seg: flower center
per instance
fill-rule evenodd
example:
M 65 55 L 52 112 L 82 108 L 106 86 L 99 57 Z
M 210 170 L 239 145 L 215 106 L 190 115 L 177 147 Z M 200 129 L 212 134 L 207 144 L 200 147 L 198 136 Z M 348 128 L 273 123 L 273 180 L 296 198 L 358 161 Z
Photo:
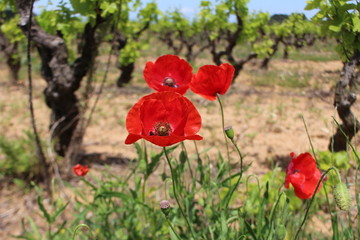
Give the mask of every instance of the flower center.
M 170 124 L 166 122 L 159 122 L 154 125 L 155 132 L 150 132 L 150 135 L 157 136 L 168 136 L 170 135 L 172 130 L 171 129 Z
M 298 169 L 294 169 L 293 172 L 293 174 L 298 173 L 300 171 Z
M 174 88 L 175 88 L 179 87 L 176 85 L 176 81 L 173 79 L 169 77 L 166 77 L 163 81 L 163 85 L 166 86 Z

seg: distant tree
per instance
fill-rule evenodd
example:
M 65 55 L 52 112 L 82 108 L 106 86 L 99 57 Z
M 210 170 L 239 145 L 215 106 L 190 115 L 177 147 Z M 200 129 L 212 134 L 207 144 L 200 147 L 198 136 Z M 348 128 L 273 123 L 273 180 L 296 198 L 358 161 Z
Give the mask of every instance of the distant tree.
M 117 66 L 121 71 L 121 73 L 117 80 L 117 86 L 122 87 L 126 84 L 130 82 L 133 73 L 135 68 L 135 62 L 138 57 L 140 57 L 140 51 L 144 49 L 148 45 L 149 39 L 148 37 L 142 39 L 141 37 L 149 28 L 152 23 L 156 20 L 159 11 L 157 7 L 156 3 L 152 2 L 140 9 L 140 5 L 135 4 L 132 11 L 138 11 L 136 20 L 131 20 L 129 14 L 130 10 L 128 4 L 124 2 L 122 9 L 121 17 L 114 31 L 115 37 L 113 44 L 117 58 Z
M 320 31 L 319 25 L 311 21 L 307 20 L 303 14 L 299 14 L 295 13 L 290 15 L 285 19 L 280 22 L 274 22 L 271 24 L 269 26 L 267 34 L 272 41 L 271 49 L 262 61 L 261 68 L 267 69 L 271 58 L 279 51 L 281 44 L 283 47 L 283 58 L 287 59 L 289 55 L 289 51 L 292 49 L 299 49 L 305 46 L 311 46 L 315 43 L 316 39 L 321 36 Z
M 168 48 L 172 50 L 174 54 L 178 55 L 183 54 L 188 62 L 194 62 L 197 56 L 209 48 L 210 44 L 207 40 L 206 34 L 204 34 L 204 22 L 200 20 L 198 16 L 191 20 L 187 19 L 179 10 L 174 10 L 176 11 L 164 13 L 158 21 L 152 28 L 153 31 L 156 32 L 160 40 L 168 46 Z
M 21 31 L 17 26 L 18 20 L 18 16 L 15 12 L 14 6 L 13 6 L 6 1 L 0 2 L 0 50 L 5 56 L 6 63 L 11 74 L 10 75 L 13 83 L 17 83 L 19 79 L 19 73 L 21 66 L 21 55 L 19 49 L 19 45 L 25 38 Z
M 258 13 L 249 14 L 248 8 L 247 6 L 248 0 L 226 0 L 219 3 L 213 7 L 209 1 L 201 1 L 200 21 L 204 21 L 204 34 L 206 35 L 210 45 L 210 51 L 214 63 L 219 65 L 226 61 L 233 65 L 235 69 L 234 80 L 242 70 L 245 64 L 255 58 L 266 56 L 270 50 L 272 42 L 268 37 L 264 37 L 266 34 L 269 18 L 269 14 L 260 12 Z M 243 46 L 244 48 L 248 48 L 246 55 L 238 58 L 236 48 L 238 46 Z M 231 20 L 235 18 L 235 22 Z
M 269 22 L 269 24 L 277 23 L 281 24 L 284 20 L 288 19 L 289 15 L 285 14 L 275 14 L 271 16 Z

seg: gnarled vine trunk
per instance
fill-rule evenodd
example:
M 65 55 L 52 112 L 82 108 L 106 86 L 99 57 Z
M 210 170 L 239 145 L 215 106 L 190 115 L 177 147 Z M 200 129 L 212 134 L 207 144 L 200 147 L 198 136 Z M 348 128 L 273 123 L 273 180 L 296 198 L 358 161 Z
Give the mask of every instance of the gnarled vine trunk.
M 129 38 L 123 34 L 120 30 L 119 30 L 114 33 L 115 37 L 113 43 L 113 48 L 115 49 L 115 53 L 117 57 L 118 61 L 117 67 L 121 70 L 121 73 L 117 81 L 117 85 L 118 87 L 122 87 L 130 82 L 132 78 L 132 75 L 135 69 L 135 62 L 132 62 L 122 63 L 119 61 L 119 57 L 121 53 L 121 50 L 125 48 L 128 43 Z M 141 29 L 132 35 L 132 37 L 134 41 L 138 41 L 142 33 L 148 29 L 150 25 L 150 21 L 147 21 Z
M 68 54 L 67 47 L 63 38 L 46 33 L 33 19 L 31 23 L 30 36 L 38 51 L 41 59 L 41 74 L 47 83 L 44 93 L 47 106 L 51 109 L 51 115 L 50 126 L 52 137 L 55 141 L 55 149 L 58 155 L 64 156 L 70 144 L 73 135 L 81 116 L 78 100 L 75 94 L 80 87 L 81 81 L 91 68 L 94 59 L 96 55 L 99 44 L 96 40 L 95 36 L 97 28 L 102 21 L 100 15 L 98 15 L 94 24 L 86 24 L 83 36 L 84 43 L 79 57 L 71 65 L 68 61 Z M 17 7 L 20 15 L 20 27 L 25 35 L 28 35 L 29 18 L 29 14 L 31 7 L 31 1 L 25 0 L 16 0 Z
M 271 47 L 272 51 L 268 56 L 264 58 L 261 64 L 260 68 L 263 69 L 268 69 L 269 63 L 272 58 L 276 53 L 278 50 L 280 42 L 281 44 L 282 38 L 283 37 L 274 37 L 274 43 Z
M 232 84 L 235 83 L 235 79 L 240 73 L 243 69 L 244 65 L 253 59 L 257 58 L 257 53 L 249 53 L 247 57 L 242 59 L 236 59 L 235 56 L 234 50 L 237 44 L 237 42 L 244 29 L 244 25 L 242 17 L 236 12 L 237 25 L 237 29 L 233 32 L 228 30 L 218 35 L 222 37 L 212 40 L 211 40 L 209 35 L 208 39 L 210 46 L 210 53 L 212 54 L 213 62 L 217 65 L 223 64 L 222 58 L 225 57 L 229 63 L 233 66 L 235 70 Z M 218 46 L 223 46 L 222 42 L 225 44 L 225 48 L 220 50 L 219 51 Z
M 355 135 L 359 130 L 360 124 L 351 110 L 351 106 L 355 103 L 356 99 L 356 91 L 358 89 L 360 82 L 360 73 L 357 69 L 360 65 L 360 56 L 358 53 L 351 61 L 344 63 L 343 72 L 341 77 L 336 86 L 335 91 L 334 105 L 337 109 L 338 114 L 341 120 L 342 120 L 342 124 L 338 127 L 336 132 L 332 138 L 330 139 L 329 150 L 336 152 L 345 151 L 347 147 L 347 137 L 350 142 Z
M 117 81 L 117 85 L 118 87 L 122 87 L 130 82 L 132 78 L 132 75 L 134 71 L 135 67 L 135 63 L 133 62 L 126 65 L 120 65 L 120 63 L 118 67 L 121 71 L 121 73 Z

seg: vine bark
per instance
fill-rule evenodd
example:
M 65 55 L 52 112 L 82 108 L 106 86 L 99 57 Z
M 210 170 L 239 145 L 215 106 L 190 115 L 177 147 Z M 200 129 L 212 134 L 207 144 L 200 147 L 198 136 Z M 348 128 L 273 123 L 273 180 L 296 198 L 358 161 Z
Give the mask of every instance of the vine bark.
M 81 116 L 81 113 L 76 92 L 79 88 L 83 78 L 89 71 L 97 54 L 99 43 L 96 39 L 96 30 L 103 21 L 98 12 L 94 25 L 87 23 L 84 30 L 83 37 L 83 44 L 78 58 L 72 63 L 68 63 L 68 54 L 67 47 L 64 40 L 61 36 L 52 35 L 44 31 L 34 19 L 30 20 L 29 15 L 31 5 L 31 1 L 25 0 L 16 0 L 17 9 L 20 15 L 20 21 L 19 26 L 26 35 L 31 20 L 30 36 L 39 53 L 41 60 L 41 74 L 47 83 L 45 90 L 44 88 L 45 101 L 47 105 L 51 110 L 50 124 L 49 129 L 52 129 L 52 137 L 55 142 L 55 150 L 59 156 L 64 156 L 71 142 L 72 137 Z
M 360 73 L 358 69 L 360 65 L 360 54 L 356 54 L 349 62 L 344 63 L 343 72 L 341 77 L 336 86 L 335 90 L 334 105 L 336 108 L 339 116 L 343 123 L 338 127 L 336 132 L 330 140 L 329 149 L 330 150 L 335 152 L 344 151 L 347 149 L 347 137 L 350 142 L 359 130 L 360 124 L 353 112 L 351 110 L 351 106 L 355 103 L 356 99 L 356 92 L 358 89 L 360 82 Z

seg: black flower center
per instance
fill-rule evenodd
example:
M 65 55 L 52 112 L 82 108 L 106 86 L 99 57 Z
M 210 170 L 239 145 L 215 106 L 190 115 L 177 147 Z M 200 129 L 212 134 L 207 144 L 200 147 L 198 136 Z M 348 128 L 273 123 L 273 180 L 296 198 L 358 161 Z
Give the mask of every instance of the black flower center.
M 173 79 L 169 77 L 166 77 L 163 81 L 163 85 L 166 86 L 174 88 L 175 88 L 179 87 L 176 85 L 176 81 Z
M 151 131 L 150 134 L 152 136 L 168 136 L 170 135 L 172 130 L 171 129 L 170 124 L 166 122 L 159 122 L 155 124 L 154 128 L 154 132 Z

